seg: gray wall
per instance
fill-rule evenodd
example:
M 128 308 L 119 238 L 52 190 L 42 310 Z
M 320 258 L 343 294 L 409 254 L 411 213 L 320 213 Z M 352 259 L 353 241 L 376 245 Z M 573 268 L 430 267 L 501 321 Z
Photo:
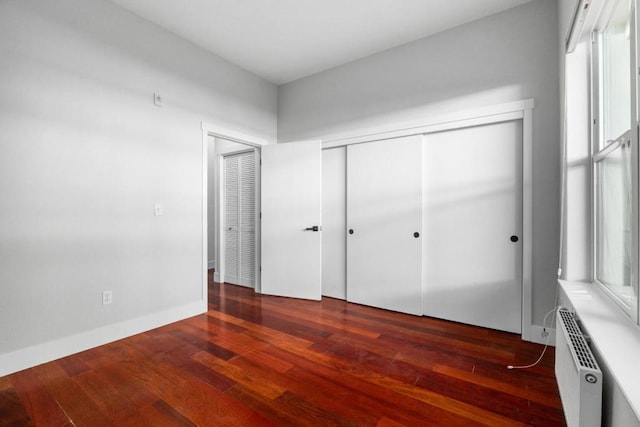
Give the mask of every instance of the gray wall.
M 202 188 L 203 182 L 201 121 L 213 122 L 275 141 L 277 127 L 277 87 L 178 38 L 103 0 L 7 0 L 0 2 L 0 242 L 0 359 L 21 349 L 98 330 L 111 337 L 123 322 L 202 302 Z M 113 305 L 102 307 L 101 291 L 113 290 Z M 152 96 L 158 90 L 165 100 L 162 109 L 153 105 Z M 154 203 L 164 204 L 164 216 L 154 217 Z
M 480 20 L 281 86 L 279 90 L 278 138 L 281 142 L 313 137 L 465 110 L 530 98 L 535 98 L 533 133 L 533 235 L 533 324 L 541 325 L 545 313 L 553 307 L 558 256 L 559 168 L 559 130 L 558 35 L 557 2 L 553 0 L 538 0 Z

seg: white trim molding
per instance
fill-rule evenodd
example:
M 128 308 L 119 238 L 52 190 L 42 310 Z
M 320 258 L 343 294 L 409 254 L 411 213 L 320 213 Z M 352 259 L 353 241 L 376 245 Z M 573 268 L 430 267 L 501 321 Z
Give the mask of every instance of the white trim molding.
M 203 135 L 208 136 L 215 136 L 232 141 L 255 146 L 267 145 L 273 143 L 263 138 L 240 131 L 221 126 L 210 122 L 202 122 L 201 126 L 203 131 Z
M 523 120 L 522 175 L 522 227 L 523 238 L 522 265 L 522 340 L 537 342 L 534 338 L 532 319 L 533 289 L 533 100 L 529 108 L 523 109 Z
M 533 119 L 534 99 L 526 99 L 517 101 L 443 115 L 427 117 L 417 120 L 386 124 L 371 128 L 367 128 L 319 137 L 323 142 L 323 149 L 419 134 L 423 134 L 516 120 L 522 120 L 523 143 L 522 152 L 522 240 L 523 244 L 522 259 L 522 321 L 521 336 L 523 340 L 543 343 L 547 341 L 542 339 L 542 328 L 532 325 L 533 249 L 533 219 L 532 215 L 533 203 Z
M 141 333 L 203 313 L 201 303 L 196 302 L 187 305 L 104 326 L 96 329 L 21 349 L 0 355 L 0 376 L 6 375 L 93 348 Z
M 323 148 L 329 148 L 346 145 L 377 140 L 456 129 L 519 119 L 523 118 L 524 111 L 534 109 L 534 99 L 524 100 L 442 115 L 427 117 L 418 120 L 390 123 L 370 128 L 366 128 L 335 134 L 326 135 L 318 138 L 323 141 Z
M 214 281 L 219 283 L 223 283 L 225 282 L 225 278 L 224 277 L 220 272 L 216 271 L 214 273 Z

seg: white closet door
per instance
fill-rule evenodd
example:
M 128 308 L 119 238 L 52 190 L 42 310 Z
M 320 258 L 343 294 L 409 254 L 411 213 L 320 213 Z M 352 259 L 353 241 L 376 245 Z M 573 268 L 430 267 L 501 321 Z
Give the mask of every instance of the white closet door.
M 239 193 L 240 214 L 239 223 L 239 240 L 240 244 L 239 257 L 240 284 L 255 287 L 256 263 L 256 157 L 255 152 L 251 152 L 239 157 L 239 174 L 240 178 Z
M 422 241 L 422 135 L 405 137 L 348 146 L 347 158 L 347 297 L 349 301 L 381 308 L 418 315 L 422 315 L 422 267 L 421 263 Z
M 225 242 L 224 259 L 224 278 L 225 282 L 251 287 L 255 287 L 256 254 L 255 250 L 256 240 L 255 236 L 256 186 L 256 170 L 255 151 L 224 156 L 224 229 Z
M 223 280 L 229 283 L 238 284 L 239 271 L 238 252 L 239 247 L 238 234 L 239 212 L 240 213 L 238 191 L 239 184 L 238 165 L 237 156 L 226 156 L 223 158 L 224 172 L 224 242 L 223 275 Z
M 520 239 L 522 228 L 522 126 L 519 120 L 425 135 L 425 235 L 426 241 L 424 314 L 430 316 L 517 333 L 521 333 L 522 257 L 522 245 Z
M 262 260 L 261 291 L 266 294 L 320 300 L 321 295 L 321 151 L 320 140 L 262 146 L 261 189 L 262 226 L 261 231 L 261 254 Z

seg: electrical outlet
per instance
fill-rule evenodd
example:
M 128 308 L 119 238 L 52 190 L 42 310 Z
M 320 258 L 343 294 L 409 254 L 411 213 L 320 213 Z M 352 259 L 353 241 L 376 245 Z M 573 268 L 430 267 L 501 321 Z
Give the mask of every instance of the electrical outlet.
M 102 303 L 103 305 L 107 305 L 112 303 L 112 291 L 110 290 L 106 290 L 108 291 L 103 291 L 102 296 Z
M 541 331 L 541 336 L 544 338 L 546 338 L 549 334 L 546 329 L 543 329 L 542 333 Z

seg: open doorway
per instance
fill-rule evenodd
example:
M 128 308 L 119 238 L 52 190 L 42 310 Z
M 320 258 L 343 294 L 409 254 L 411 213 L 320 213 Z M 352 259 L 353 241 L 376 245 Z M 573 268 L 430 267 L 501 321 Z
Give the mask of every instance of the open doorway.
M 259 145 L 239 141 L 231 135 L 227 137 L 210 131 L 205 134 L 206 140 L 207 180 L 206 203 L 207 207 L 206 224 L 206 253 L 207 281 L 223 282 L 250 287 L 256 291 L 260 291 L 259 264 L 260 232 L 259 222 L 260 184 L 260 175 L 259 171 L 260 157 Z
M 223 153 L 216 153 L 216 146 L 226 144 L 220 140 L 242 144 L 244 149 L 255 151 L 256 176 L 255 253 L 255 269 L 254 290 L 258 293 L 319 300 L 321 296 L 321 231 L 321 140 L 284 144 L 270 144 L 265 140 L 203 122 L 203 217 L 203 300 L 208 302 L 209 284 L 208 266 L 215 268 L 217 273 L 223 266 L 223 220 L 221 174 Z M 220 273 L 216 274 L 216 281 L 227 281 Z M 213 192 L 209 208 L 209 189 Z M 213 167 L 210 176 L 209 163 Z

